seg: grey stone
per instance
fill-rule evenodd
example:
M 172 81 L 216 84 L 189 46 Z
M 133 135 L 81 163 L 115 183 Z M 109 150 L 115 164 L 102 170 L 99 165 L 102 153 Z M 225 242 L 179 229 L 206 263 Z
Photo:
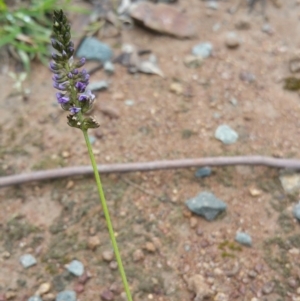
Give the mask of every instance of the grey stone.
M 28 268 L 36 264 L 37 262 L 34 256 L 30 254 L 25 254 L 20 257 L 20 262 L 24 268 Z
M 210 175 L 211 175 L 212 171 L 210 167 L 205 167 L 198 169 L 195 173 L 195 177 L 200 178 L 206 177 Z
M 300 191 L 300 174 L 296 173 L 292 173 L 294 174 L 284 174 L 280 176 L 280 181 L 283 188 L 286 193 L 291 194 L 295 193 Z
M 82 263 L 83 262 L 81 262 L 77 260 L 73 260 L 69 265 L 68 263 L 67 269 L 70 273 L 76 276 L 80 276 L 83 275 L 84 271 L 84 267 Z
M 115 68 L 111 61 L 106 61 L 104 64 L 104 69 L 106 72 L 111 74 L 114 73 L 115 69 Z
M 211 56 L 213 50 L 213 46 L 212 44 L 208 42 L 203 42 L 205 43 L 200 43 L 193 47 L 192 52 L 193 55 L 203 57 L 201 58 L 206 58 L 210 56 Z
M 244 232 L 237 232 L 236 235 L 235 240 L 239 243 L 243 245 L 250 246 L 252 246 L 252 239 L 250 235 Z
M 133 106 L 134 104 L 134 100 L 133 100 L 127 99 L 129 100 L 125 100 L 125 104 L 128 106 Z
M 215 138 L 219 140 L 225 144 L 232 144 L 236 142 L 238 138 L 238 134 L 232 128 L 227 125 L 220 125 L 215 132 Z
M 109 88 L 108 87 L 108 85 L 107 81 L 102 80 L 100 81 L 92 82 L 87 86 L 87 90 L 95 91 L 99 91 L 105 89 Z
M 225 43 L 228 48 L 236 48 L 241 44 L 241 40 L 239 36 L 234 32 L 228 32 L 226 35 L 225 39 Z
M 30 301 L 43 301 L 41 297 L 39 296 L 32 296 L 27 300 Z
M 77 300 L 75 291 L 67 290 L 65 291 L 63 291 L 57 294 L 56 299 L 56 301 L 75 301 Z
M 106 61 L 110 61 L 113 55 L 113 53 L 110 47 L 106 44 L 101 42 L 97 39 L 93 37 L 86 37 L 82 42 L 79 47 L 76 53 L 77 58 L 78 57 L 84 57 L 88 60 L 96 60 L 105 63 Z
M 218 8 L 218 3 L 216 1 L 212 0 L 207 2 L 206 7 L 210 9 L 217 10 Z
M 213 193 L 209 192 L 203 192 L 201 193 L 195 197 L 186 201 L 186 205 L 190 210 L 198 215 L 202 216 L 208 220 L 210 221 L 216 218 L 217 215 L 226 210 L 227 206 L 224 202 L 216 197 Z
M 300 202 L 294 206 L 293 211 L 294 216 L 299 222 L 300 220 Z

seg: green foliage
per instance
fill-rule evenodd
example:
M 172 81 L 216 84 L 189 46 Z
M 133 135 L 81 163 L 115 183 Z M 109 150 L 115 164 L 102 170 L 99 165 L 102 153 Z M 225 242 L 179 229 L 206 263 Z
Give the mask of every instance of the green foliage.
M 0 0 L 0 47 L 9 46 L 12 52 L 16 54 L 22 62 L 26 71 L 29 72 L 30 68 L 30 60 L 37 59 L 43 63 L 47 63 L 47 58 L 49 55 L 49 48 L 52 24 L 51 26 L 51 16 L 54 9 L 65 7 L 69 0 L 64 0 L 63 2 L 56 0 L 30 0 L 23 5 L 19 5 L 18 7 L 8 7 L 4 2 L 4 0 Z

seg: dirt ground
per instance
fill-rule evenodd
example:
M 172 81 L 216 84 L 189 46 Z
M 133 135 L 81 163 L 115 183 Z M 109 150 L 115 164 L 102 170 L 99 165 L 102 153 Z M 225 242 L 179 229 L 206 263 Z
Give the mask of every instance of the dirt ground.
M 259 155 L 300 158 L 300 101 L 297 93 L 284 90 L 282 79 L 291 75 L 288 66 L 289 59 L 295 55 L 300 45 L 299 7 L 296 0 L 285 0 L 279 9 L 269 1 L 266 10 L 273 33 L 269 34 L 261 30 L 265 22 L 258 5 L 249 16 L 245 4 L 234 15 L 227 12 L 235 1 L 218 1 L 218 10 L 206 9 L 206 1 L 188 0 L 176 3 L 197 27 L 197 37 L 183 40 L 151 32 L 138 26 L 122 29 L 121 36 L 102 38 L 118 54 L 122 43 L 134 44 L 140 49 L 151 49 L 158 58 L 160 67 L 167 77 L 143 74 L 129 74 L 123 66 L 116 64 L 114 75 L 108 76 L 101 70 L 92 75 L 92 81 L 105 79 L 110 82 L 109 89 L 97 94 L 97 102 L 93 113 L 101 124 L 101 128 L 88 132 L 97 139 L 93 145 L 98 163 L 117 163 L 215 156 Z M 103 175 L 102 179 L 115 230 L 134 300 L 185 301 L 194 300 L 196 293 L 188 289 L 188 283 L 198 275 L 203 275 L 203 286 L 212 290 L 210 300 L 300 300 L 300 246 L 299 225 L 292 216 L 292 207 L 298 199 L 298 194 L 289 197 L 280 186 L 278 170 L 264 167 L 231 166 L 227 167 L 214 167 L 212 175 L 204 179 L 195 178 L 193 169 Z M 0 300 L 27 300 L 42 283 L 52 283 L 49 298 L 64 289 L 85 290 L 78 294 L 78 300 L 100 300 L 100 294 L 108 290 L 112 291 L 116 301 L 124 300 L 122 285 L 114 260 L 108 262 L 103 259 L 103 252 L 111 250 L 105 222 L 98 199 L 93 177 L 78 177 L 2 188 L 0 192 Z M 7 74 L 13 64 L 4 60 L 1 65 L 0 174 L 5 175 L 67 166 L 88 165 L 89 159 L 81 132 L 67 125 L 65 113 L 56 104 L 50 71 L 42 65 L 35 64 L 30 77 L 23 85 L 32 91 L 27 100 L 13 93 L 13 81 Z M 190 213 L 185 206 L 185 201 L 202 191 L 210 191 L 229 205 L 226 213 L 211 222 Z M 213 56 L 206 59 L 201 67 L 194 69 L 187 68 L 182 61 L 195 45 L 207 41 L 214 46 Z M 80 260 L 92 277 L 83 285 L 67 273 L 64 266 L 73 259 Z M 236 144 L 224 145 L 213 137 L 216 128 L 225 122 L 240 134 Z M 241 45 L 235 49 L 227 48 L 224 41 L 228 31 L 235 31 L 242 39 Z M 236 231 L 244 231 L 252 235 L 253 247 L 244 247 L 234 241 Z M 37 265 L 26 270 L 19 264 L 19 256 L 31 252 L 37 259 Z M 257 79 L 251 84 L 240 79 L 240 72 L 251 72 Z M 170 91 L 170 84 L 177 82 L 183 87 L 183 93 L 178 95 Z M 104 105 L 117 112 L 118 118 L 112 118 L 98 108 Z M 246 30 L 237 30 L 235 25 L 247 18 L 251 27 Z M 99 237 L 98 246 L 92 251 L 91 241 Z M 259 191 L 257 196 L 251 195 L 251 188 Z M 134 100 L 133 106 L 126 105 L 126 100 Z

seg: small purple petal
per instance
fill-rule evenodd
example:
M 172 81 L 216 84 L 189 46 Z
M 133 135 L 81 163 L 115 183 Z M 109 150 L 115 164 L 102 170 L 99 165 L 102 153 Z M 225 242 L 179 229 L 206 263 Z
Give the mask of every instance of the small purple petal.
M 78 69 L 75 69 L 71 71 L 74 75 L 77 75 L 79 73 Z
M 69 79 L 72 79 L 74 75 L 73 76 L 72 72 L 69 72 L 67 76 Z
M 85 64 L 86 60 L 84 57 L 80 59 L 75 65 L 78 69 L 79 68 L 83 66 Z
M 63 97 L 62 97 L 58 99 L 58 103 L 63 104 L 65 104 L 69 102 L 70 98 L 66 96 L 65 96 Z
M 55 81 L 54 80 L 53 87 L 55 88 L 62 91 L 66 91 L 67 90 L 66 83 L 64 83 L 60 84 Z
M 85 90 L 87 85 L 84 83 L 80 82 L 76 82 L 75 86 L 77 90 L 79 93 L 83 93 Z
M 81 74 L 85 76 L 87 74 L 88 74 L 87 70 L 86 69 L 82 69 Z
M 84 95 L 80 95 L 78 98 L 79 101 L 81 102 L 88 101 L 89 97 L 88 99 L 88 96 L 83 94 Z
M 86 94 L 91 101 L 93 101 L 95 99 L 95 95 L 90 91 L 92 90 L 88 90 L 86 93 Z
M 77 114 L 81 109 L 76 107 L 72 107 L 69 109 L 72 115 Z

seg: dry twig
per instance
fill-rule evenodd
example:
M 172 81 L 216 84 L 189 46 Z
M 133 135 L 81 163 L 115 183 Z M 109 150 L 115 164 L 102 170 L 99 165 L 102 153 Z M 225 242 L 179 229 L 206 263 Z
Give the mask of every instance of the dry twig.
M 240 165 L 255 165 L 266 166 L 276 168 L 283 168 L 295 170 L 300 170 L 300 160 L 294 159 L 282 159 L 270 157 L 258 156 L 239 156 L 235 157 L 214 157 L 190 159 L 168 160 L 160 161 L 112 164 L 98 165 L 98 171 L 101 173 L 120 173 L 127 172 L 148 171 L 170 169 L 185 168 L 207 166 L 217 166 Z M 27 182 L 38 181 L 85 175 L 92 175 L 93 171 L 91 166 L 78 166 L 76 167 L 71 167 L 48 170 L 34 172 L 30 173 L 0 177 L 0 188 L 2 187 L 22 184 Z

